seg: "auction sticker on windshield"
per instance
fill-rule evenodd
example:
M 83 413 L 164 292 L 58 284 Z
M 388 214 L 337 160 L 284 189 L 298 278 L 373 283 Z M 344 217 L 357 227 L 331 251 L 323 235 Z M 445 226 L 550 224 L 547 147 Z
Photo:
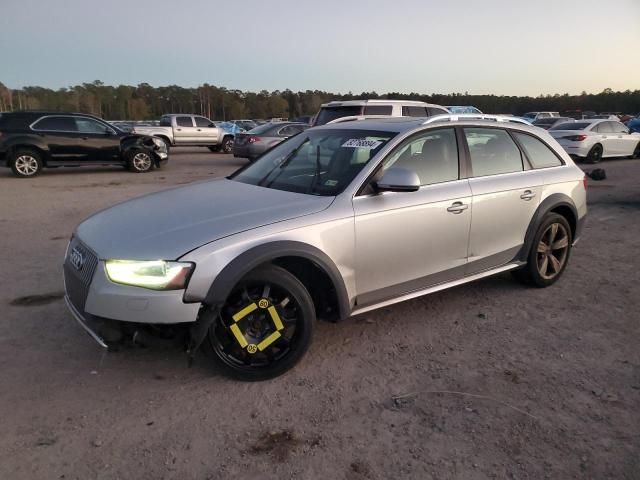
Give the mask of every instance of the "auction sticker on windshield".
M 341 147 L 350 148 L 361 148 L 369 150 L 373 150 L 379 147 L 383 142 L 377 140 L 359 139 L 348 139 Z

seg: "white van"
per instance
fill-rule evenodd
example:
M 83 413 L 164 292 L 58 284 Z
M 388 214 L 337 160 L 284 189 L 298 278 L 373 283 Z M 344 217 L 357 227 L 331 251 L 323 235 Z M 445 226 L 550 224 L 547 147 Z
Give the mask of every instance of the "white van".
M 323 125 L 339 118 L 350 116 L 372 115 L 391 116 L 426 117 L 444 114 L 449 114 L 448 110 L 443 106 L 425 103 L 420 101 L 375 99 L 376 100 L 360 99 L 361 100 L 338 101 L 334 101 L 321 105 L 320 111 L 317 113 L 312 122 L 312 126 Z

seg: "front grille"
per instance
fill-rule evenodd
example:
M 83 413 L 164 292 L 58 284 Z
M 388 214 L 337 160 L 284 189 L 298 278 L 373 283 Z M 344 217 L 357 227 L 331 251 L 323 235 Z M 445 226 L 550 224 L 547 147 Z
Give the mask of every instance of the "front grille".
M 73 238 L 67 250 L 67 255 L 64 262 L 64 273 L 66 292 L 71 302 L 80 313 L 84 313 L 85 305 L 89 290 L 90 285 L 98 263 L 98 256 L 76 238 Z

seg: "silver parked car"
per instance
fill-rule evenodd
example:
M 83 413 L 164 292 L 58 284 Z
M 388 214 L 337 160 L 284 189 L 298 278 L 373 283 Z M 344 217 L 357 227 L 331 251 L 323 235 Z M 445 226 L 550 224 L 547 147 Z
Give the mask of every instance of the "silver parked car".
M 587 208 L 585 176 L 551 136 L 521 120 L 498 117 L 445 115 L 428 119 L 396 118 L 356 121 L 311 128 L 285 141 L 230 177 L 188 185 L 134 199 L 102 211 L 82 222 L 73 233 L 64 263 L 67 304 L 76 318 L 102 345 L 106 345 L 94 324 L 190 324 L 190 354 L 206 339 L 223 369 L 239 378 L 253 380 L 278 376 L 299 361 L 309 346 L 316 318 L 338 320 L 505 271 L 512 271 L 518 279 L 538 287 L 549 287 L 561 277 L 582 227 Z
M 603 120 L 582 120 L 556 124 L 548 131 L 570 155 L 587 163 L 599 163 L 603 158 L 624 157 L 640 158 L 640 133 L 630 132 L 629 128 L 619 121 Z
M 309 128 L 309 125 L 297 122 L 279 122 L 277 123 L 269 123 L 256 127 L 248 132 L 236 134 L 232 149 L 234 157 L 248 158 L 252 162 L 266 151 L 288 138 L 296 135 Z

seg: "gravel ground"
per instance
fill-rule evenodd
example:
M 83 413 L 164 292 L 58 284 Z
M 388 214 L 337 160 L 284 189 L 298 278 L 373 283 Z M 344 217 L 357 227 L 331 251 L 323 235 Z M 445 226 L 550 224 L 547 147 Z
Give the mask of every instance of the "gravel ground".
M 403 303 L 336 324 L 319 323 L 311 349 L 300 365 L 284 376 L 264 383 L 241 383 L 222 377 L 204 354 L 188 370 L 184 353 L 169 349 L 129 349 L 105 355 L 72 320 L 62 301 L 61 261 L 72 227 L 92 212 L 129 198 L 174 185 L 227 174 L 244 162 L 202 149 L 173 149 L 171 163 L 163 170 L 137 176 L 118 169 L 56 169 L 30 180 L 14 179 L 6 169 L 0 169 L 1 286 L 0 359 L 0 479 L 100 478 L 173 479 L 271 478 L 402 479 L 494 478 L 543 479 L 636 479 L 640 477 L 640 364 L 639 336 L 640 298 L 637 249 L 640 236 L 640 160 L 604 161 L 609 179 L 589 184 L 589 221 L 564 277 L 553 287 L 542 290 L 525 288 L 503 275 Z

